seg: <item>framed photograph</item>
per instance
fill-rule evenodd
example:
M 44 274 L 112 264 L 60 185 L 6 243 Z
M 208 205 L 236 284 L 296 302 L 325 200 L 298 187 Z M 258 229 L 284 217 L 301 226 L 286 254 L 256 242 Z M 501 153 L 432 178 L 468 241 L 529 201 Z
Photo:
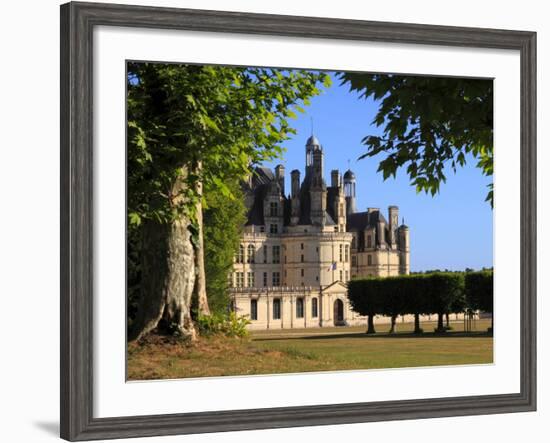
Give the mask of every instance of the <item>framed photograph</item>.
M 61 6 L 61 437 L 71 441 L 531 411 L 536 410 L 536 36 L 533 32 L 89 3 L 68 3 Z

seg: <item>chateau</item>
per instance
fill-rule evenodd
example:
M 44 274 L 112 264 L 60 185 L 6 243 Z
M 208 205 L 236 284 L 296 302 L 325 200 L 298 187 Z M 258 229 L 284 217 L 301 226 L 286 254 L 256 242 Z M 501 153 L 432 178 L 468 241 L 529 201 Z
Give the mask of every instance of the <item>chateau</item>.
M 245 194 L 248 217 L 230 280 L 232 303 L 239 315 L 247 315 L 251 321 L 250 329 L 300 328 L 362 324 L 367 320 L 353 311 L 347 298 L 346 282 L 353 278 L 371 276 L 390 276 L 409 273 L 410 265 L 409 228 L 403 224 L 398 226 L 398 206 L 388 206 L 388 220 L 377 207 L 358 213 L 356 203 L 356 176 L 350 169 L 342 176 L 338 170 L 331 170 L 330 187 L 325 183 L 323 146 L 313 134 L 306 142 L 305 157 L 305 175 L 302 182 L 300 170 L 291 171 L 290 194 L 286 194 L 284 165 L 279 165 L 273 170 L 261 167 L 256 168 L 245 187 Z

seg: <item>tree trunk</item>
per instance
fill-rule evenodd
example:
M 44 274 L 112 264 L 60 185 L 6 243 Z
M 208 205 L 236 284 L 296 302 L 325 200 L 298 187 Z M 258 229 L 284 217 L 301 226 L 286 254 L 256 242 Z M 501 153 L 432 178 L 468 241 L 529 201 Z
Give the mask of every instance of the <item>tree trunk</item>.
M 198 302 L 198 311 L 200 315 L 207 316 L 211 315 L 208 303 L 206 288 L 206 279 L 205 272 L 204 251 L 203 219 L 202 206 L 202 183 L 199 182 L 197 192 L 198 190 L 199 197 L 197 201 L 196 210 L 197 214 L 198 238 L 195 254 L 197 275 L 195 286 L 195 291 Z M 198 170 L 201 168 L 201 163 L 199 162 Z
M 422 329 L 420 327 L 420 315 L 417 313 L 415 313 L 414 316 L 414 332 L 415 334 L 419 334 L 422 333 Z
M 391 325 L 389 333 L 392 334 L 394 334 L 396 331 L 396 320 L 397 316 L 393 315 L 391 317 Z
M 446 328 L 448 329 L 450 328 L 450 324 L 449 313 L 447 313 L 449 312 L 445 313 L 446 324 Z
M 442 313 L 438 313 L 438 323 L 437 327 L 436 332 L 440 333 L 445 332 L 445 329 L 443 323 L 443 318 L 444 314 Z
M 368 318 L 368 328 L 366 333 L 369 334 L 374 334 L 376 333 L 374 325 L 374 315 L 369 315 Z
M 195 340 L 196 334 L 191 315 L 191 303 L 196 278 L 195 259 L 195 253 L 189 228 L 190 221 L 186 216 L 181 216 L 173 222 L 163 224 L 151 221 L 144 222 L 142 229 L 143 238 L 142 242 L 141 263 L 142 280 L 141 287 L 141 299 L 136 318 L 128 335 L 128 340 L 136 340 L 141 338 L 157 327 L 162 320 L 163 326 L 171 332 L 185 339 Z M 174 184 L 173 195 L 181 199 L 181 190 L 185 182 L 185 176 L 184 175 Z

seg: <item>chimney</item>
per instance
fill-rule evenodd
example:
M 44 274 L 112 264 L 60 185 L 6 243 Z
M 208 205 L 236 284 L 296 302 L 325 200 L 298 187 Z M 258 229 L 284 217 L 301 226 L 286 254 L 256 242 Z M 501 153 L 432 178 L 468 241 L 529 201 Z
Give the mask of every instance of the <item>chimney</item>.
M 296 169 L 296 170 L 291 171 L 291 198 L 298 197 L 300 186 L 300 171 Z
M 334 187 L 339 187 L 340 185 L 340 175 L 339 171 L 335 169 L 331 171 L 331 186 Z
M 277 165 L 275 168 L 275 175 L 278 182 L 280 186 L 282 194 L 284 195 L 285 193 L 284 180 L 285 171 L 285 167 L 282 165 Z
M 390 238 L 388 239 L 390 244 L 392 245 L 392 249 L 396 247 L 397 239 L 398 218 L 399 212 L 399 208 L 396 206 L 389 206 L 388 208 L 389 230 L 389 234 Z

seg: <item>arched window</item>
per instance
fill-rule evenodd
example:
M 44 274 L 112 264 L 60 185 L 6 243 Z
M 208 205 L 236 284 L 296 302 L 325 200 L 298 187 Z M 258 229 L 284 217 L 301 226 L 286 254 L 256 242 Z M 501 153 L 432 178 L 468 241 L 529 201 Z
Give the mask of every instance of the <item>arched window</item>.
M 247 248 L 247 263 L 254 263 L 255 261 L 255 249 L 253 244 L 249 244 Z
M 302 298 L 297 298 L 296 301 L 296 318 L 303 318 L 304 316 L 304 299 Z
M 318 300 L 317 298 L 313 298 L 312 301 L 312 317 L 314 318 L 318 317 Z

